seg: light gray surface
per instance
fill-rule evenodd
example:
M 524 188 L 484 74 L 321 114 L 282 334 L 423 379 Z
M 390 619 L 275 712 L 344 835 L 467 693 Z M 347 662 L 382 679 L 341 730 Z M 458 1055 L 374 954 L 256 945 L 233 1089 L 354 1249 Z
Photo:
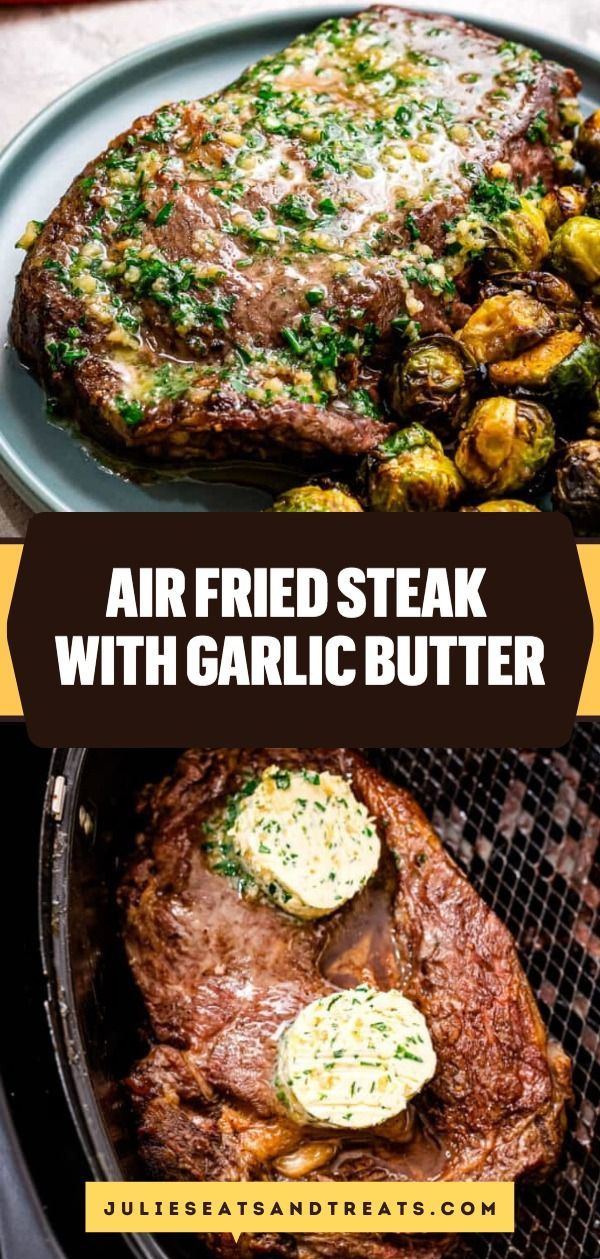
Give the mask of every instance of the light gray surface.
M 0 36 L 3 52 L 3 65 L 0 118 L 0 144 L 4 145 L 19 128 L 68 87 L 127 52 L 141 48 L 156 40 L 232 17 L 271 11 L 280 15 L 291 8 L 287 0 L 219 0 L 219 5 L 203 0 L 115 0 L 103 3 L 5 9 L 0 16 Z M 540 32 L 578 41 L 590 51 L 600 52 L 600 0 L 525 0 L 481 0 L 479 5 L 473 0 L 461 7 L 488 20 L 496 18 L 538 28 Z M 30 511 L 0 478 L 0 537 L 23 534 Z M 415 1 L 412 6 L 442 11 L 457 7 L 448 0 Z M 48 203 L 68 182 L 60 169 Z M 242 50 L 231 47 L 232 68 L 247 59 Z M 82 158 L 96 150 L 93 136 Z M 150 106 L 157 103 L 157 98 L 145 102 Z M 110 128 L 101 141 L 109 139 Z M 132 106 L 131 116 L 140 111 Z M 37 214 L 34 208 L 26 217 Z

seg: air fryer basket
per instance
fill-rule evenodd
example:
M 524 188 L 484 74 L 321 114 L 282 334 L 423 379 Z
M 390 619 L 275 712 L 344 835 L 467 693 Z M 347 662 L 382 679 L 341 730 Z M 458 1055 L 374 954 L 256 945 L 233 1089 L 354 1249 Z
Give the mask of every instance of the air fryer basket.
M 368 755 L 388 775 L 413 792 L 473 884 L 511 930 L 549 1030 L 573 1058 L 575 1099 L 560 1167 L 545 1185 L 520 1186 L 517 1224 L 515 1235 L 477 1236 L 464 1244 L 464 1254 L 482 1259 L 597 1259 L 600 1252 L 600 1074 L 598 1067 L 600 1040 L 600 938 L 597 909 L 600 898 L 600 725 L 578 723 L 568 746 L 559 751 L 368 749 Z M 113 893 L 136 827 L 131 803 L 139 786 L 169 770 L 177 753 L 72 749 L 53 754 L 41 841 L 41 925 L 50 1021 L 61 1078 L 94 1175 L 111 1179 L 145 1177 L 136 1156 L 129 1114 L 118 1082 L 143 1048 L 144 1013 L 124 960 Z M 148 1259 L 196 1259 L 204 1253 L 202 1243 L 190 1235 L 129 1237 L 133 1252 Z M 56 778 L 64 778 L 64 798 L 58 810 L 52 800 Z

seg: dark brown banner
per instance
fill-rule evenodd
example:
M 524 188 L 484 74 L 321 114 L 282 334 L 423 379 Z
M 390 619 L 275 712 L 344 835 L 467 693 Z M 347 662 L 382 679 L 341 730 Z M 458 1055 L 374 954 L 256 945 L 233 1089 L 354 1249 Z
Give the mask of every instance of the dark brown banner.
M 30 524 L 9 619 L 9 643 L 29 734 L 40 745 L 135 746 L 228 745 L 559 745 L 568 738 L 575 717 L 592 639 L 592 620 L 573 534 L 559 515 L 306 516 L 200 515 L 80 515 L 75 529 L 69 516 L 39 516 Z

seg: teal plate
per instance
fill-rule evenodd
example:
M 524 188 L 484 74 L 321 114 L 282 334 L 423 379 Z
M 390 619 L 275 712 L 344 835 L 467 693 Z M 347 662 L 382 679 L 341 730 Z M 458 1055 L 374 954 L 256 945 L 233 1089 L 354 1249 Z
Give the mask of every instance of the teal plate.
M 212 26 L 160 43 L 119 61 L 74 88 L 27 125 L 0 156 L 0 326 L 7 328 L 16 274 L 23 256 L 13 248 L 29 218 L 45 219 L 81 168 L 136 117 L 170 100 L 202 96 L 230 82 L 249 63 L 286 45 L 292 38 L 325 18 L 366 7 L 352 4 L 297 8 L 283 14 L 265 15 Z M 262 485 L 257 485 L 258 473 L 247 466 L 223 465 L 208 474 L 151 477 L 139 470 L 127 477 L 104 463 L 72 433 L 47 421 L 43 393 L 6 344 L 0 357 L 0 469 L 8 481 L 34 510 L 81 511 L 254 511 L 268 506 L 272 496 L 264 487 L 269 481 L 268 469 L 260 470 Z M 535 32 L 483 20 L 479 24 L 506 37 L 534 45 L 541 53 L 575 67 L 584 82 L 583 103 L 588 110 L 600 106 L 600 61 L 580 48 L 538 37 Z M 461 15 L 479 21 L 477 13 L 462 11 Z

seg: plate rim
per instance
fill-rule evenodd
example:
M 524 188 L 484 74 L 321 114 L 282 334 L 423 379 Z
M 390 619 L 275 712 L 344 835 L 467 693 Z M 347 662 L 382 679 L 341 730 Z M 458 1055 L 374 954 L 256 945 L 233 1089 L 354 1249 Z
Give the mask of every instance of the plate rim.
M 198 26 L 143 46 L 118 58 L 75 83 L 26 121 L 0 152 L 0 186 L 22 154 L 79 99 L 84 99 L 145 66 L 177 54 L 191 45 L 197 46 L 245 32 L 288 25 L 311 26 L 332 17 L 369 9 L 368 3 L 351 0 L 346 4 L 337 0 L 322 0 L 308 6 L 296 4 L 288 9 L 267 9 L 256 14 L 242 15 Z M 450 16 L 476 24 L 488 30 L 546 50 L 545 55 L 563 62 L 572 57 L 579 63 L 578 68 L 600 77 L 600 53 L 592 52 L 576 40 L 559 38 L 552 33 L 540 32 L 531 25 L 514 24 L 499 18 L 488 18 L 478 4 L 475 8 L 458 4 L 442 11 L 444 16 Z M 65 495 L 55 492 L 33 468 L 23 461 L 14 445 L 8 442 L 0 424 L 0 472 L 12 490 L 35 512 L 46 510 L 69 512 L 76 511 Z M 393 4 L 389 6 L 435 16 L 435 0 L 419 4 Z M 3 334 L 10 346 L 8 329 Z

